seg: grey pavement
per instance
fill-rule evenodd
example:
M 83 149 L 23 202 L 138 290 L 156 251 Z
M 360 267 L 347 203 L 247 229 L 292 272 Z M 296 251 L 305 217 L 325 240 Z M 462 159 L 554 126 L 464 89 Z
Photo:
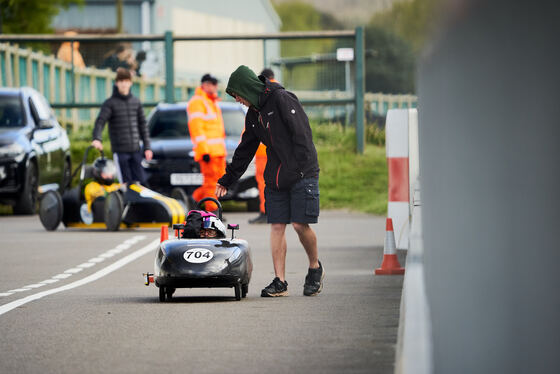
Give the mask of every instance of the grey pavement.
M 301 292 L 308 265 L 305 254 L 292 228 L 288 229 L 287 279 L 290 297 L 271 299 L 259 297 L 261 289 L 274 278 L 268 243 L 268 225 L 250 225 L 246 223 L 252 213 L 225 213 L 229 223 L 240 223 L 239 235 L 251 244 L 254 269 L 247 300 L 235 301 L 233 289 L 178 289 L 171 303 L 159 303 L 156 286 L 144 287 L 140 273 L 153 270 L 154 250 L 93 282 L 27 303 L 0 315 L 0 373 L 149 373 L 153 372 L 214 373 L 238 372 L 255 373 L 393 373 L 403 276 L 373 276 L 373 270 L 381 263 L 385 221 L 383 217 L 337 211 L 321 212 L 320 223 L 314 226 L 318 237 L 320 258 L 326 271 L 323 293 L 315 297 L 304 297 Z M 36 217 L 5 217 L 0 217 L 1 257 L 0 294 L 42 281 L 86 262 L 138 235 L 145 236 L 125 250 L 93 266 L 54 283 L 0 297 L 0 307 L 28 296 L 69 284 L 101 270 L 159 238 L 158 230 L 134 230 L 115 233 L 59 229 L 55 232 L 45 232 Z

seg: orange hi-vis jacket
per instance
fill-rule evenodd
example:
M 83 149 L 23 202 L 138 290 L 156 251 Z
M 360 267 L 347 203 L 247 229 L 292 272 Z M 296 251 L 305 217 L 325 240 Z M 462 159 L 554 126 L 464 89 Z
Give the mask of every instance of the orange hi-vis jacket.
M 197 87 L 194 95 L 187 104 L 188 125 L 191 139 L 193 143 L 195 154 L 195 161 L 199 162 L 206 153 L 211 157 L 226 156 L 225 136 L 225 130 L 221 111 L 217 103 L 217 98 L 210 98 L 207 93 L 203 91 L 201 87 Z

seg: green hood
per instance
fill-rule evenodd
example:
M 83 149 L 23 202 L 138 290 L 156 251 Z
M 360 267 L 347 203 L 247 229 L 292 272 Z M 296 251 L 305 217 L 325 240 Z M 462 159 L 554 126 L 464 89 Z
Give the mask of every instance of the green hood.
M 226 93 L 232 96 L 237 95 L 249 101 L 255 108 L 259 109 L 259 96 L 264 91 L 265 85 L 256 75 L 251 69 L 244 65 L 240 65 L 230 76 L 226 90 Z

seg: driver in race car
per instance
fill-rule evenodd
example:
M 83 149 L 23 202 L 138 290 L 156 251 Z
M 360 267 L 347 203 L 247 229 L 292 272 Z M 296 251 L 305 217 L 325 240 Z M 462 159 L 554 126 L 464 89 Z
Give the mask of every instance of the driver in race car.
M 94 162 L 92 168 L 92 172 L 94 180 L 87 184 L 85 188 L 84 194 L 86 201 L 88 210 L 91 214 L 91 207 L 93 202 L 96 198 L 104 196 L 105 197 L 110 193 L 117 190 L 122 186 L 118 183 L 115 183 L 116 171 L 116 167 L 112 160 L 104 158 L 97 158 Z
M 208 216 L 203 218 L 202 227 L 200 230 L 200 238 L 209 238 L 224 237 L 226 236 L 225 227 L 223 223 L 215 216 Z

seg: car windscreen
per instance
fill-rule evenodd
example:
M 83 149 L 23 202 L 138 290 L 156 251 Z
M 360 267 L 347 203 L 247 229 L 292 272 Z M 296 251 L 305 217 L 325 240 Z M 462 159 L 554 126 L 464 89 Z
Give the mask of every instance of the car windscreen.
M 189 135 L 187 119 L 187 115 L 185 110 L 160 110 L 154 114 L 150 121 L 149 128 L 151 138 L 181 138 L 188 137 Z
M 245 125 L 245 115 L 243 111 L 236 109 L 230 110 L 232 109 L 222 109 L 222 114 L 225 128 L 226 136 L 240 137 L 244 129 Z
M 0 95 L 0 127 L 20 127 L 24 125 L 23 107 L 19 95 Z

